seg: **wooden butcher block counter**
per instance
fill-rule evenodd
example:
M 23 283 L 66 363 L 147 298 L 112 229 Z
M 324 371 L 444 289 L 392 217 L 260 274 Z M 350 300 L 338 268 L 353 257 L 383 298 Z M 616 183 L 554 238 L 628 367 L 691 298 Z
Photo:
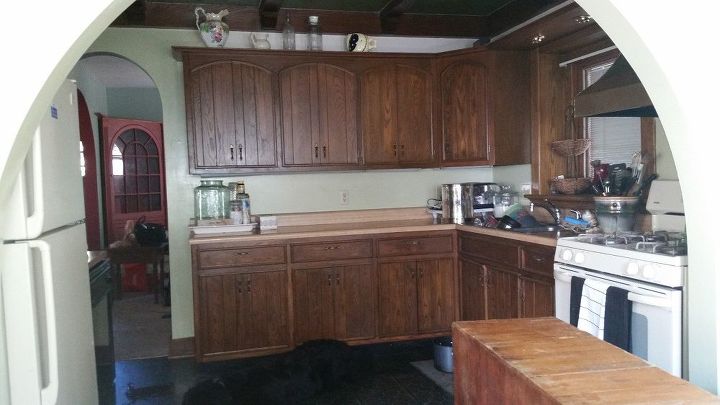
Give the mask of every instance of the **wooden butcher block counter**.
M 453 323 L 453 336 L 455 371 L 455 404 L 538 404 L 594 403 L 653 404 L 668 403 L 677 404 L 720 403 L 719 398 L 640 359 L 555 318 L 534 318 L 459 322 Z

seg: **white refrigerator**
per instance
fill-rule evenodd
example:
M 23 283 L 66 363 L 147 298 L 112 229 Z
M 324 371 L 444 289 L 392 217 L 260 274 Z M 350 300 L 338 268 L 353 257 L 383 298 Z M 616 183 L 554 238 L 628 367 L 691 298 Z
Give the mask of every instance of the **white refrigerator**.
M 85 228 L 82 179 L 80 171 L 80 152 L 76 85 L 68 80 L 63 85 L 48 108 L 36 132 L 23 169 L 8 199 L 0 202 L 0 333 L 0 404 L 93 404 L 98 403 Z

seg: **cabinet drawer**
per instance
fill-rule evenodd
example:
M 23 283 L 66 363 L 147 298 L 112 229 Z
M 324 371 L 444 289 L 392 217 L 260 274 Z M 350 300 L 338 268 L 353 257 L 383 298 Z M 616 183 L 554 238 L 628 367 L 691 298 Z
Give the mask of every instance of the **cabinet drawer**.
M 485 238 L 468 236 L 461 236 L 459 242 L 459 247 L 461 254 L 486 259 L 512 267 L 518 267 L 518 246 L 497 241 L 489 238 Z
M 524 270 L 551 276 L 553 275 L 554 249 L 522 246 L 520 249 L 521 262 L 520 267 Z
M 451 235 L 443 235 L 441 236 L 392 239 L 379 240 L 378 245 L 378 256 L 403 256 L 427 254 L 453 253 L 453 243 Z
M 264 246 L 260 247 L 235 248 L 212 250 L 203 250 L 198 253 L 199 265 L 201 269 L 229 267 L 251 265 L 282 264 L 286 262 L 284 246 Z
M 372 242 L 369 240 L 362 240 L 358 241 L 323 242 L 291 245 L 291 262 L 298 262 L 327 261 L 329 260 L 346 259 L 369 258 L 373 256 Z

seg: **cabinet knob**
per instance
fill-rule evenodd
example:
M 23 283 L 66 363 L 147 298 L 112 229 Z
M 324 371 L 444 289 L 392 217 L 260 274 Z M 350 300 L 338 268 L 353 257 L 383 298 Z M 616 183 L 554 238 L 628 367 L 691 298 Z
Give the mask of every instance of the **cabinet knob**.
M 243 285 L 242 280 L 237 280 L 236 283 L 236 285 L 238 293 L 242 294 L 243 292 Z
M 236 252 L 236 255 L 241 256 L 245 256 L 249 254 L 249 252 L 245 251 L 241 251 L 243 252 Z
M 230 151 L 230 160 L 234 160 L 234 149 L 232 145 L 229 147 Z
M 319 156 L 319 150 L 318 146 L 315 146 L 314 148 L 314 152 L 315 158 L 318 158 Z
M 393 147 L 393 156 L 397 156 L 397 144 L 394 144 Z
M 327 146 L 323 146 L 322 148 L 323 152 L 323 158 L 327 158 Z
M 339 273 L 336 273 L 335 276 L 336 285 L 340 286 L 340 280 Z
M 332 284 L 332 276 L 333 275 L 329 274 L 327 275 L 328 285 L 329 286 L 333 285 Z
M 326 246 L 325 245 L 324 250 L 336 250 L 340 248 L 339 246 Z
M 243 160 L 243 149 L 242 145 L 238 145 L 238 158 L 239 160 Z
M 247 288 L 247 292 L 250 293 L 251 291 L 251 279 L 248 279 L 246 284 Z
M 407 241 L 406 244 L 409 245 L 418 245 L 419 243 L 419 241 L 415 240 L 411 240 L 413 241 Z

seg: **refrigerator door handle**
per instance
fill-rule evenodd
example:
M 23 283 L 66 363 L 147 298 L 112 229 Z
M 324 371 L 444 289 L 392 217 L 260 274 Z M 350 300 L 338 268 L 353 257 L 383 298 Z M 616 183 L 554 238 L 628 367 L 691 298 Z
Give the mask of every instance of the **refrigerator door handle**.
M 41 391 L 41 396 L 43 404 L 53 404 L 57 402 L 59 390 L 59 385 L 57 331 L 57 320 L 55 310 L 55 301 L 51 265 L 50 246 L 45 242 L 41 240 L 33 240 L 28 242 L 29 247 L 37 249 L 40 253 L 45 308 L 47 339 L 47 353 L 48 377 L 47 386 L 43 387 Z
M 33 174 L 26 177 L 33 183 L 30 186 L 33 195 L 30 215 L 27 219 L 28 229 L 31 234 L 39 235 L 42 231 L 42 225 L 44 221 L 44 213 L 45 211 L 43 193 L 43 180 L 42 143 L 41 129 L 37 128 L 35 132 L 31 152 L 33 154 L 32 165 Z

